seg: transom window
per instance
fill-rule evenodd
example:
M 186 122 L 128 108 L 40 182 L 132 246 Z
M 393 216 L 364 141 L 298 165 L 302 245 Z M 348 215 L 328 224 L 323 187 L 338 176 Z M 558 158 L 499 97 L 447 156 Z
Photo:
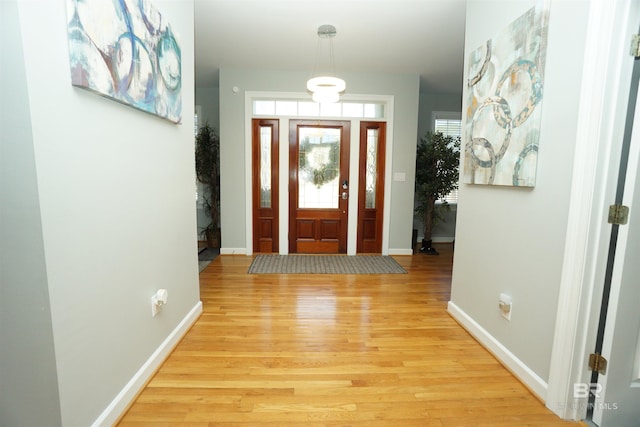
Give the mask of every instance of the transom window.
M 285 100 L 253 100 L 253 116 L 268 116 L 272 117 L 276 116 L 299 117 L 333 117 L 356 118 L 379 119 L 384 118 L 384 104 L 380 103 L 344 102 L 338 103 L 318 103 L 307 101 Z

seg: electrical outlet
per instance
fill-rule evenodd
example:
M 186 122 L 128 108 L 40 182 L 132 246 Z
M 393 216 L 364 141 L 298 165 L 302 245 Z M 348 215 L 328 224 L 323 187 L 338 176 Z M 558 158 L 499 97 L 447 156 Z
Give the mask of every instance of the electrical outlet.
M 500 294 L 499 298 L 499 302 L 498 306 L 502 317 L 510 321 L 512 312 L 512 299 L 509 295 L 505 294 Z
M 160 289 L 151 297 L 152 311 L 152 317 L 155 317 L 160 311 L 163 305 L 167 304 L 168 298 L 168 293 L 166 289 Z

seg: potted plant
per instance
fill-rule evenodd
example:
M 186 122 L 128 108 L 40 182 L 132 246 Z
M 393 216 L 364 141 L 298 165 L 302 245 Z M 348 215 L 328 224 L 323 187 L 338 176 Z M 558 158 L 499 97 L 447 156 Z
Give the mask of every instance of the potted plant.
M 460 152 L 460 137 L 446 136 L 439 132 L 434 133 L 430 132 L 420 139 L 417 146 L 415 191 L 416 203 L 415 212 L 421 218 L 423 225 L 423 238 L 420 252 L 432 255 L 438 255 L 437 251 L 432 247 L 432 232 L 434 224 L 439 220 L 444 220 L 442 210 L 449 210 L 449 206 L 444 197 L 458 188 Z M 441 201 L 440 205 L 435 203 Z
M 200 230 L 202 236 L 206 239 L 208 247 L 215 248 L 220 247 L 219 206 L 220 182 L 220 145 L 219 138 L 215 130 L 206 122 L 198 131 L 195 141 L 195 164 L 197 180 L 204 185 L 203 204 L 204 209 L 207 215 L 210 219 L 210 223 L 205 227 Z

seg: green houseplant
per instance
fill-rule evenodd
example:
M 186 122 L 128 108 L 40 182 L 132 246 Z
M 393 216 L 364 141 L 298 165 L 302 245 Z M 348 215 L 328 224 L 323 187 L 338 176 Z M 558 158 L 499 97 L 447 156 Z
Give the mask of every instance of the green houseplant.
M 443 220 L 442 210 L 448 210 L 449 206 L 444 197 L 457 188 L 459 179 L 460 141 L 459 137 L 446 136 L 439 132 L 429 132 L 421 138 L 417 145 L 415 191 L 416 203 L 415 212 L 421 218 L 423 225 L 423 238 L 420 252 L 433 255 L 439 254 L 432 246 L 432 232 L 434 224 L 439 220 Z M 435 204 L 441 199 L 442 204 Z
M 197 180 L 204 185 L 203 204 L 205 212 L 210 219 L 209 224 L 200 230 L 202 236 L 206 239 L 208 247 L 217 248 L 220 246 L 219 207 L 220 183 L 220 143 L 219 138 L 215 130 L 206 122 L 198 131 L 195 141 L 195 164 Z

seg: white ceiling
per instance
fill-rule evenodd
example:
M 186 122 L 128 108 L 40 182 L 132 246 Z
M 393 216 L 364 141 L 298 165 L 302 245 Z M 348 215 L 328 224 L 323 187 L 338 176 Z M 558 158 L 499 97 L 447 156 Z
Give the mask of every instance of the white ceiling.
M 421 89 L 442 93 L 462 93 L 464 31 L 466 0 L 195 0 L 195 33 L 196 87 L 218 86 L 219 68 L 244 68 L 278 70 L 294 70 L 312 72 L 316 58 L 318 39 L 317 30 L 320 25 L 329 24 L 336 26 L 337 36 L 333 39 L 336 73 L 366 71 L 385 73 L 420 75 Z

